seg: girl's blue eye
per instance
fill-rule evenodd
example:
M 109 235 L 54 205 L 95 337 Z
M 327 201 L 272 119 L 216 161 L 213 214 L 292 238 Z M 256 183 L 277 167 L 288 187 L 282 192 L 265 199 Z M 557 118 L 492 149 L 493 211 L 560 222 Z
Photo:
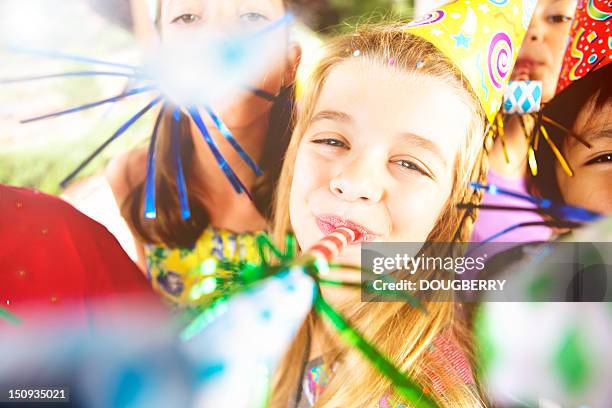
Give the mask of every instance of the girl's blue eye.
M 248 23 L 257 23 L 270 21 L 269 18 L 262 14 L 255 12 L 251 12 L 243 14 L 240 17 L 241 20 Z
M 407 160 L 397 160 L 399 161 L 395 161 L 395 163 L 404 168 L 409 170 L 416 171 L 421 174 L 429 177 L 429 174 L 423 170 L 419 166 L 412 162 Z
M 557 15 L 551 15 L 547 17 L 547 21 L 555 24 L 568 22 L 572 20 L 572 18 L 573 17 L 559 14 Z
M 608 163 L 612 162 L 612 153 L 606 153 L 604 154 L 596 157 L 588 161 L 586 164 L 587 165 L 599 164 Z
M 183 24 L 187 25 L 192 24 L 200 20 L 200 17 L 194 14 L 190 14 L 188 13 L 180 16 L 171 21 L 173 22 L 171 23 L 176 23 Z
M 312 143 L 318 144 L 322 144 L 334 147 L 345 148 L 349 147 L 345 144 L 345 143 L 337 139 L 331 138 L 323 138 L 325 139 L 321 139 L 313 140 Z

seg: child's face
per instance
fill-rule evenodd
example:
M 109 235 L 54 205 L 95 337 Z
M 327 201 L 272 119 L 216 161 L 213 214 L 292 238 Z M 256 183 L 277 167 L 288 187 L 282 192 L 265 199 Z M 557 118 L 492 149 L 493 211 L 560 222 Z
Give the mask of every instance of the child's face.
M 427 238 L 444 208 L 453 188 L 456 157 L 460 146 L 466 138 L 470 115 L 468 108 L 453 89 L 440 81 L 421 74 L 409 74 L 394 68 L 368 62 L 361 57 L 344 62 L 333 68 L 325 82 L 314 110 L 313 118 L 307 128 L 298 148 L 290 196 L 290 213 L 291 223 L 300 247 L 306 250 L 338 226 L 345 225 L 361 231 L 365 241 L 390 241 L 423 242 Z M 342 253 L 338 261 L 359 265 L 360 245 L 353 245 Z
M 592 104 L 587 104 L 580 113 L 577 118 L 573 131 L 588 141 L 592 145 L 592 149 L 587 148 L 573 138 L 569 137 L 564 138 L 563 152 L 574 172 L 574 177 L 568 176 L 558 163 L 556 167 L 556 175 L 560 191 L 566 203 L 606 214 L 612 213 L 612 103 L 608 103 L 600 110 L 595 111 Z
M 164 40 L 171 40 L 178 39 L 185 40 L 190 38 L 197 31 L 213 30 L 223 32 L 231 32 L 237 30 L 244 30 L 261 28 L 278 19 L 285 13 L 285 8 L 282 0 L 162 0 L 161 29 Z
M 567 46 L 568 37 L 577 2 L 576 0 L 539 0 L 536 7 L 523 43 L 520 49 L 518 57 L 512 76 L 512 80 L 535 80 L 543 82 L 543 91 L 542 98 L 546 102 L 553 97 L 564 54 Z
M 189 44 L 219 35 L 246 34 L 259 31 L 282 17 L 286 11 L 283 0 L 163 0 L 160 19 L 161 38 L 164 45 L 179 45 Z M 269 63 L 270 67 L 262 77 L 246 85 L 264 90 L 273 95 L 277 95 L 282 85 L 288 85 L 293 82 L 295 69 L 299 59 L 299 47 L 294 43 L 286 50 L 288 39 L 288 29 L 279 29 L 266 34 L 266 44 L 272 47 L 284 49 L 272 53 L 276 59 Z M 246 91 L 233 97 L 231 105 L 223 107 L 220 113 L 227 125 L 232 129 L 250 125 L 257 118 L 268 111 L 270 103 Z

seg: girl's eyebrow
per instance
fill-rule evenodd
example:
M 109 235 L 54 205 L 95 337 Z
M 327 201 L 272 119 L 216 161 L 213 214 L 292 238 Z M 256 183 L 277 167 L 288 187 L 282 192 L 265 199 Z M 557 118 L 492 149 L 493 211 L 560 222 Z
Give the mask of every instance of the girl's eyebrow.
M 352 116 L 346 113 L 338 111 L 332 110 L 323 110 L 314 115 L 310 123 L 312 124 L 322 120 L 329 120 L 343 122 L 347 123 L 353 121 Z
M 420 148 L 424 148 L 434 154 L 442 163 L 445 168 L 447 167 L 447 162 L 437 144 L 434 143 L 428 139 L 418 135 L 411 133 L 407 132 L 400 135 L 403 140 L 408 142 L 411 146 Z
M 195 6 L 199 5 L 200 2 L 197 0 L 165 0 L 165 7 L 167 7 L 172 11 L 173 9 L 171 8 L 175 8 L 179 6 Z

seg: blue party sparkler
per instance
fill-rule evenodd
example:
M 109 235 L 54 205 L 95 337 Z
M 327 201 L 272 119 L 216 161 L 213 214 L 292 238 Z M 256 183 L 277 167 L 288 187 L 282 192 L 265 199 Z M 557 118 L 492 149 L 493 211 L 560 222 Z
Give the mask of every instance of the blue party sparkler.
M 190 103 L 186 105 L 170 101 L 168 96 L 161 88 L 157 77 L 148 73 L 146 69 L 138 66 L 106 61 L 90 57 L 59 52 L 9 46 L 8 51 L 32 56 L 71 61 L 120 69 L 120 71 L 92 69 L 16 78 L 0 79 L 0 84 L 22 83 L 56 78 L 85 77 L 119 77 L 131 79 L 137 83 L 148 82 L 126 90 L 120 94 L 113 97 L 63 110 L 22 120 L 24 124 L 50 119 L 91 109 L 107 104 L 113 104 L 131 96 L 149 93 L 155 93 L 154 99 L 122 125 L 117 131 L 91 154 L 60 183 L 64 188 L 96 157 L 115 140 L 121 136 L 143 116 L 159 104 L 163 102 L 154 125 L 147 157 L 147 170 L 145 184 L 145 195 L 144 216 L 148 219 L 156 219 L 155 188 L 155 146 L 161 121 L 168 108 L 172 106 L 172 117 L 171 132 L 173 156 L 178 197 L 183 220 L 191 217 L 184 172 L 180 150 L 180 120 L 182 110 L 193 120 L 214 156 L 217 163 L 237 193 L 246 193 L 252 201 L 252 196 L 219 150 L 201 116 L 198 106 Z M 203 107 L 215 126 L 253 172 L 259 177 L 263 174 L 262 170 L 240 145 L 229 129 L 209 104 Z M 246 44 L 250 46 L 249 40 L 265 35 L 288 25 L 294 20 L 292 14 L 287 14 L 245 39 Z M 247 86 L 246 89 L 257 96 L 269 101 L 275 101 L 277 97 L 263 90 Z M 244 46 L 226 43 L 230 50 L 242 50 Z

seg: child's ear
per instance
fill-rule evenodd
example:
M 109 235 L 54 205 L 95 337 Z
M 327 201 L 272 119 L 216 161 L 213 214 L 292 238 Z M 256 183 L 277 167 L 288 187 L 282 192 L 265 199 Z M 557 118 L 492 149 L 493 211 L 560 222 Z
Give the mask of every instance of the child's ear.
M 287 64 L 284 75 L 283 82 L 286 85 L 294 83 L 296 78 L 298 68 L 301 60 L 302 54 L 302 48 L 298 43 L 292 42 L 289 46 L 287 54 Z

